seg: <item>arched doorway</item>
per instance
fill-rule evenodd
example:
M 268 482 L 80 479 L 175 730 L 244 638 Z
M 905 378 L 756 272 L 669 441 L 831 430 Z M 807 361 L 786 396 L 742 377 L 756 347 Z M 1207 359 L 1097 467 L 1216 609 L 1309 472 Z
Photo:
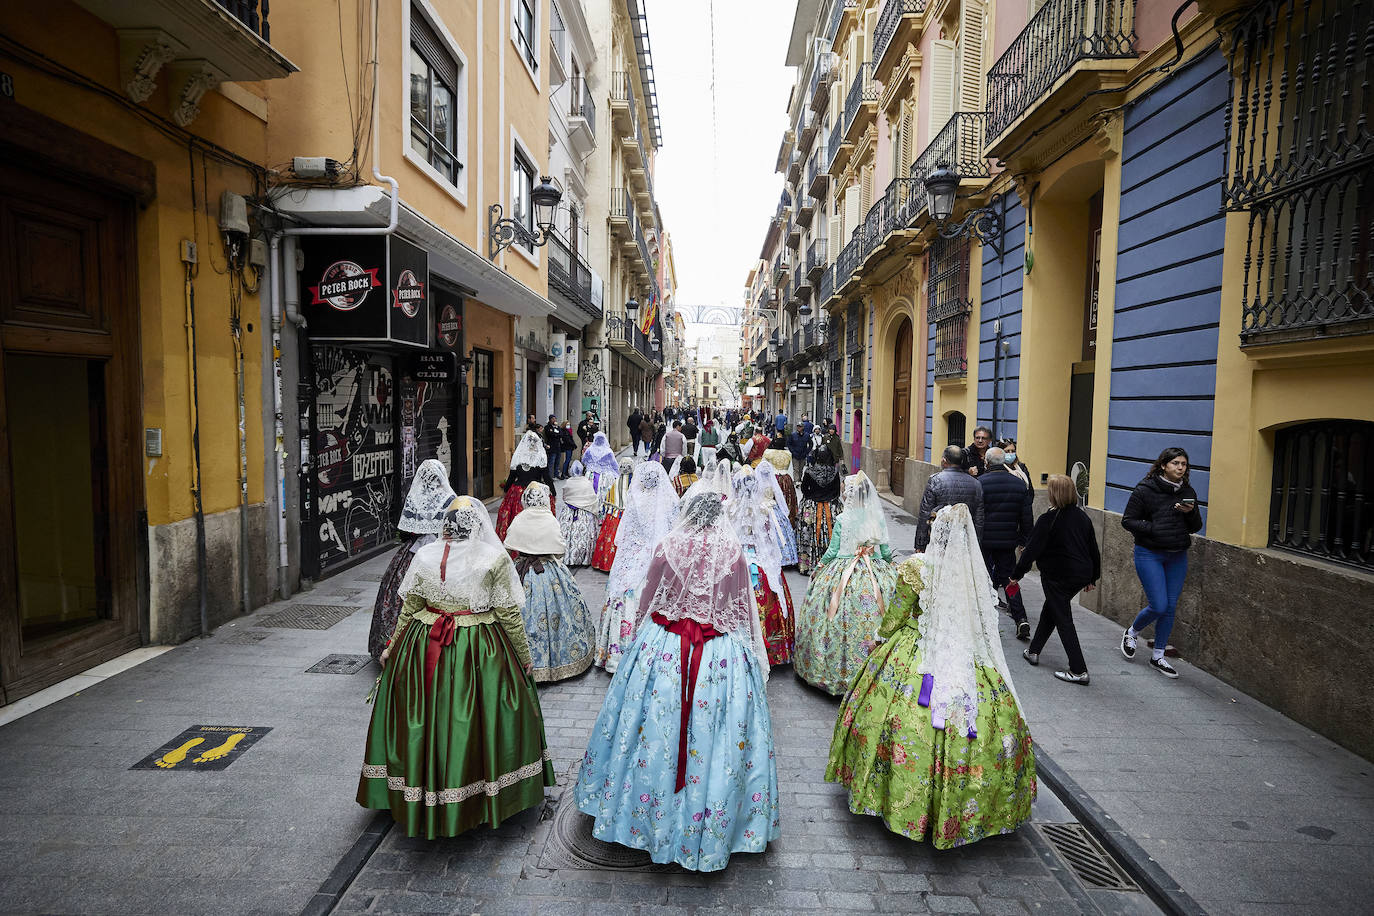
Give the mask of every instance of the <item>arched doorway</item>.
M 892 443 L 889 476 L 889 485 L 894 495 L 903 496 L 905 463 L 908 456 L 910 433 L 911 370 L 912 364 L 913 334 L 911 321 L 903 317 L 897 332 L 894 355 L 892 413 Z
M 952 411 L 947 416 L 947 445 L 952 444 L 963 446 L 966 442 L 966 417 L 962 412 Z M 935 460 L 933 455 L 931 460 Z

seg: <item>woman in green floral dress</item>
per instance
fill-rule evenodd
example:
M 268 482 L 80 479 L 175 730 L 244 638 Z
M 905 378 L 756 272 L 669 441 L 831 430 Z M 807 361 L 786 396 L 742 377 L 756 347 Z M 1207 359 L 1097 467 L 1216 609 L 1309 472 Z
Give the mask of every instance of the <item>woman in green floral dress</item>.
M 844 693 L 863 666 L 875 643 L 876 631 L 884 613 L 884 604 L 896 586 L 883 509 L 875 488 L 863 471 L 845 478 L 842 493 L 843 514 L 835 516 L 829 547 L 816 566 L 796 620 L 793 660 L 794 670 L 803 680 L 835 696 Z
M 890 830 L 917 841 L 929 835 L 936 848 L 946 849 L 1014 830 L 1029 819 L 1037 787 L 1032 740 L 1014 691 L 998 637 L 994 591 L 981 558 L 967 506 L 956 504 L 939 511 L 927 553 L 910 557 L 897 567 L 897 582 L 878 634 L 883 641 L 873 652 L 842 703 L 832 740 L 825 779 L 847 787 L 851 812 L 879 816 Z

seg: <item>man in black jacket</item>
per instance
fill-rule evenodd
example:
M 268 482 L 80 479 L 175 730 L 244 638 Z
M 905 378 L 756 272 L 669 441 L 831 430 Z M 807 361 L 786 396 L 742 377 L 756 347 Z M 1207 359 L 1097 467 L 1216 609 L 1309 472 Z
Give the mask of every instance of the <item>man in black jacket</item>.
M 950 445 L 944 451 L 940 470 L 929 479 L 922 497 L 918 514 L 914 546 L 917 551 L 924 551 L 929 542 L 932 517 L 939 508 L 961 502 L 968 506 L 974 522 L 976 532 L 981 540 L 984 523 L 984 507 L 982 491 L 978 480 L 963 469 L 965 458 L 964 451 L 960 446 Z
M 990 447 L 985 454 L 986 471 L 977 479 L 983 493 L 984 521 L 980 545 L 987 569 L 995 588 L 1004 589 L 1016 564 L 1015 548 L 1025 546 L 1034 523 L 1031 491 L 1019 477 L 1011 472 L 1004 463 L 1005 452 L 997 447 Z M 1023 601 L 1018 588 L 1007 595 L 1008 609 L 1017 626 L 1017 639 L 1027 641 L 1030 637 L 1030 629 Z
M 964 467 L 972 476 L 979 476 L 985 468 L 985 458 L 987 450 L 991 443 L 991 432 L 989 428 L 980 426 L 974 429 L 973 440 L 964 450 Z
M 577 435 L 584 450 L 598 430 L 598 425 L 594 420 L 592 411 L 584 411 L 584 417 L 578 425 L 577 430 Z
M 639 443 L 641 438 L 641 423 L 644 418 L 639 409 L 636 406 L 626 421 L 626 425 L 630 435 L 631 441 L 631 449 L 632 453 L 637 452 Z

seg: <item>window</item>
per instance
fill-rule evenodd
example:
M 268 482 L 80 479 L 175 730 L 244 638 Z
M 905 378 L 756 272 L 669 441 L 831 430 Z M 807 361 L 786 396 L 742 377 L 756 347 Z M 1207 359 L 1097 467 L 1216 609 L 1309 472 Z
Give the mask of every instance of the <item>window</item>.
M 1281 429 L 1275 436 L 1273 484 L 1271 500 L 1269 545 L 1369 570 L 1374 570 L 1374 423 L 1358 421 L 1320 421 Z
M 535 232 L 532 193 L 535 182 L 535 168 L 521 151 L 517 148 L 514 154 L 512 180 L 512 199 L 511 203 L 512 215 L 527 233 L 516 242 L 532 253 L 534 249 Z
M 530 68 L 537 71 L 538 65 L 537 55 L 535 51 L 536 43 L 536 18 L 533 0 L 514 0 L 515 16 L 515 40 Z
M 449 52 L 424 15 L 416 8 L 411 8 L 410 75 L 410 148 L 451 184 L 457 184 L 463 167 L 459 154 L 458 93 L 461 65 Z

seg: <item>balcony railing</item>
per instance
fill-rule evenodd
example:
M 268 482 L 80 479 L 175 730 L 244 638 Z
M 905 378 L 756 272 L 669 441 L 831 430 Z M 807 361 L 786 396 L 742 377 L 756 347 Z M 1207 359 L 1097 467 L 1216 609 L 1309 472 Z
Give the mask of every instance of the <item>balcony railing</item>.
M 823 270 L 818 288 L 817 301 L 819 305 L 823 306 L 833 297 L 835 282 L 835 272 L 834 265 L 828 265 Z
M 799 263 L 794 272 L 794 296 L 799 303 L 805 303 L 810 301 L 812 289 L 807 278 L 807 273 L 804 264 Z
M 827 153 L 827 172 L 833 170 L 834 164 L 844 142 L 843 118 L 837 116 L 829 136 L 825 149 Z
M 828 166 L 829 160 L 826 143 L 821 142 L 813 152 L 811 161 L 808 167 L 808 176 L 805 189 L 812 197 L 823 199 L 829 182 Z
M 549 286 L 560 293 L 594 318 L 601 317 L 602 309 L 593 304 L 591 269 L 581 255 L 573 251 L 561 235 L 553 234 L 549 242 Z
M 943 164 L 952 170 L 961 178 L 987 178 L 990 174 L 987 160 L 984 153 L 987 116 L 985 112 L 956 112 L 913 163 L 909 175 L 923 181 L 938 165 Z
M 835 282 L 835 288 L 841 288 L 851 279 L 858 264 L 862 257 L 862 233 L 856 231 L 849 242 L 843 247 L 836 261 Z
M 626 71 L 614 71 L 612 75 L 610 91 L 610 98 L 613 103 L 628 103 L 633 112 L 635 99 L 633 89 L 633 81 L 630 73 Z
M 888 0 L 879 19 L 874 33 L 872 57 L 875 63 L 881 62 L 903 16 L 920 14 L 925 12 L 928 0 Z
M 923 183 L 914 177 L 893 179 L 884 194 L 870 209 L 863 224 L 861 234 L 863 245 L 861 259 L 866 258 L 885 243 L 891 233 L 908 228 L 923 205 L 925 197 Z
M 595 136 L 595 106 L 584 77 L 576 76 L 571 80 L 570 89 L 569 116 L 580 117 L 586 121 L 588 130 Z
M 843 134 L 848 134 L 864 103 L 877 101 L 879 97 L 878 85 L 873 78 L 874 66 L 872 62 L 863 62 L 860 66 L 846 96 Z
M 829 96 L 829 88 L 836 75 L 838 67 L 838 56 L 830 51 L 817 51 L 808 93 L 811 109 L 819 115 L 828 106 Z
M 251 31 L 258 35 L 265 41 L 270 43 L 270 32 L 268 20 L 269 0 L 217 0 L 218 4 Z
M 1031 18 L 1027 25 L 990 70 L 987 79 L 988 112 L 987 135 L 989 139 L 999 136 L 1079 61 L 1135 58 L 1134 0 L 1049 0 Z
M 808 249 L 806 260 L 806 274 L 813 279 L 823 270 L 826 264 L 827 238 L 819 237 L 814 239 Z
M 631 232 L 637 231 L 637 212 L 633 202 L 633 196 L 628 188 L 610 188 L 610 201 L 609 216 L 613 222 L 620 221 L 627 221 Z
M 858 4 L 857 0 L 833 0 L 825 37 L 833 42 L 838 32 L 838 26 L 845 11 L 856 8 Z

